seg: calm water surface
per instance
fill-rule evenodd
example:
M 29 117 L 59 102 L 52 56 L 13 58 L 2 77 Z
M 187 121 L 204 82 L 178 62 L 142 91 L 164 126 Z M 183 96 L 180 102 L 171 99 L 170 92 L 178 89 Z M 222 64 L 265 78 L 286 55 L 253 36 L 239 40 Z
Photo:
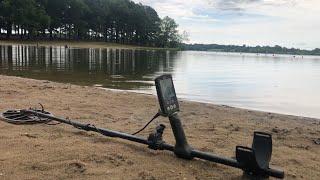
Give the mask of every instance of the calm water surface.
M 155 77 L 164 73 L 169 73 L 173 75 L 178 96 L 185 99 L 259 110 L 303 116 L 320 118 L 320 57 L 304 56 L 290 56 L 223 53 L 186 51 L 182 52 L 121 49 L 83 49 L 59 47 L 42 47 L 18 45 L 11 46 L 0 46 L 0 74 L 19 76 L 85 85 L 90 85 L 105 88 L 128 90 L 139 92 L 156 94 L 152 81 Z

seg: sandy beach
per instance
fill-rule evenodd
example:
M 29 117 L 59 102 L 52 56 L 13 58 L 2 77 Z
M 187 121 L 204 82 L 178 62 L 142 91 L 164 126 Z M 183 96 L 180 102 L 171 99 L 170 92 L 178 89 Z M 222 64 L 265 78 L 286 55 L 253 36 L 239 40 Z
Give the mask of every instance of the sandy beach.
M 222 165 L 195 159 L 191 161 L 176 158 L 172 153 L 164 151 L 152 151 L 145 146 L 122 140 L 109 138 L 95 133 L 85 132 L 63 124 L 51 126 L 45 124 L 29 125 L 12 125 L 0 120 L 0 179 L 159 179 L 242 179 L 242 171 Z M 291 116 L 236 108 L 226 106 L 183 101 L 181 103 L 181 111 L 180 115 L 190 144 L 198 149 L 234 158 L 236 145 L 251 146 L 253 131 L 263 131 L 273 134 L 273 156 L 270 164 L 284 168 L 286 179 L 320 179 L 320 146 L 316 142 L 320 141 L 320 120 L 302 117 Z M 0 75 L 0 112 L 10 109 L 22 109 L 32 107 L 39 107 L 38 103 L 42 103 L 47 110 L 60 117 L 65 117 L 82 122 L 94 124 L 97 126 L 125 132 L 134 132 L 146 123 L 158 111 L 158 103 L 155 96 L 125 92 L 116 92 L 95 87 L 80 86 L 53 82 Z M 160 118 L 140 135 L 146 138 L 156 125 L 162 123 L 167 125 L 164 138 L 167 143 L 174 144 L 174 139 L 167 119 Z
M 166 48 L 148 47 L 135 45 L 130 45 L 115 43 L 106 42 L 86 41 L 71 41 L 65 40 L 67 41 L 59 40 L 51 40 L 53 41 L 40 40 L 36 41 L 32 40 L 29 41 L 25 40 L 0 40 L 0 45 L 6 45 L 10 46 L 15 45 L 21 45 L 48 46 L 60 46 L 72 48 L 106 48 L 127 49 L 138 49 L 157 50 L 166 49 Z M 175 49 L 169 48 L 167 48 L 167 49 L 173 50 Z

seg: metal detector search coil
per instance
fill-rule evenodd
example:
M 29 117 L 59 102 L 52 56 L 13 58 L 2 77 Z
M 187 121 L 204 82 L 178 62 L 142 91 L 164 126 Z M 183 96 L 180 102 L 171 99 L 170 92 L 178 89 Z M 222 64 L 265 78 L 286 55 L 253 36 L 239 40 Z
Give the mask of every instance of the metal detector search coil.
M 51 121 L 51 119 L 43 117 L 41 117 L 37 115 L 32 113 L 28 114 L 23 111 L 19 110 L 9 110 L 1 114 L 0 115 L 0 119 L 9 123 L 14 124 L 31 124 L 42 123 L 46 123 Z M 35 110 L 35 112 L 40 112 L 47 115 L 52 116 L 53 116 L 52 114 L 46 111 L 42 110 Z

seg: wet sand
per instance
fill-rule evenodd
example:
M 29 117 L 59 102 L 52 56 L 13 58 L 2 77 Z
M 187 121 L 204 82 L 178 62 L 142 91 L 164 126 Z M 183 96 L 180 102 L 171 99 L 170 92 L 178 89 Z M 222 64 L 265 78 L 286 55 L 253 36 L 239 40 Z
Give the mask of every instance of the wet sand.
M 85 132 L 63 124 L 51 126 L 43 124 L 33 125 L 12 125 L 0 120 L 0 179 L 242 179 L 242 174 L 241 170 L 196 159 L 191 161 L 176 158 L 171 152 L 150 150 L 145 146 L 118 139 L 109 138 L 95 133 Z M 268 132 L 273 135 L 273 156 L 270 164 L 284 168 L 287 179 L 318 179 L 320 175 L 320 146 L 314 142 L 320 137 L 320 120 L 314 119 L 269 113 L 209 104 L 181 101 L 181 111 L 180 115 L 190 144 L 198 149 L 215 153 L 230 157 L 235 157 L 235 145 L 242 145 L 250 146 L 252 142 L 252 135 L 255 130 Z M 0 75 L 0 111 L 33 107 L 39 107 L 38 103 L 42 103 L 47 110 L 60 117 L 67 117 L 81 122 L 94 124 L 97 126 L 125 132 L 133 132 L 145 124 L 158 111 L 158 103 L 155 96 L 123 92 L 115 92 L 92 87 L 81 86 L 15 77 L 4 76 Z M 167 127 L 164 138 L 167 143 L 174 144 L 174 139 L 167 119 L 161 117 L 140 135 L 146 138 L 157 124 L 164 123 Z

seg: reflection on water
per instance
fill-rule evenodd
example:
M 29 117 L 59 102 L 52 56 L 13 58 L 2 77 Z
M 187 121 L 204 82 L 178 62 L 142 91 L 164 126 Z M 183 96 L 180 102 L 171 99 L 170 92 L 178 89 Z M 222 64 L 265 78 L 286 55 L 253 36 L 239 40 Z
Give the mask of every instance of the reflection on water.
M 173 61 L 169 61 L 170 57 L 175 56 L 176 52 L 160 51 L 154 51 L 119 49 L 82 49 L 59 47 L 42 47 L 30 46 L 15 45 L 11 46 L 0 46 L 0 73 L 10 75 L 29 77 L 32 78 L 74 83 L 84 85 L 95 85 L 107 88 L 126 89 L 150 89 L 153 85 L 152 78 L 158 73 L 165 72 L 169 72 L 172 66 Z
M 281 55 L 246 54 L 201 52 L 180 52 L 124 49 L 82 49 L 59 47 L 42 47 L 14 45 L 12 46 L 0 46 L 0 73 L 8 75 L 21 76 L 30 78 L 72 83 L 83 85 L 92 85 L 107 88 L 131 90 L 148 93 L 155 93 L 153 79 L 160 74 L 167 73 L 172 73 L 179 98 L 228 105 L 253 109 L 320 118 L 320 92 L 320 58 L 308 56 L 302 57 L 297 57 Z

